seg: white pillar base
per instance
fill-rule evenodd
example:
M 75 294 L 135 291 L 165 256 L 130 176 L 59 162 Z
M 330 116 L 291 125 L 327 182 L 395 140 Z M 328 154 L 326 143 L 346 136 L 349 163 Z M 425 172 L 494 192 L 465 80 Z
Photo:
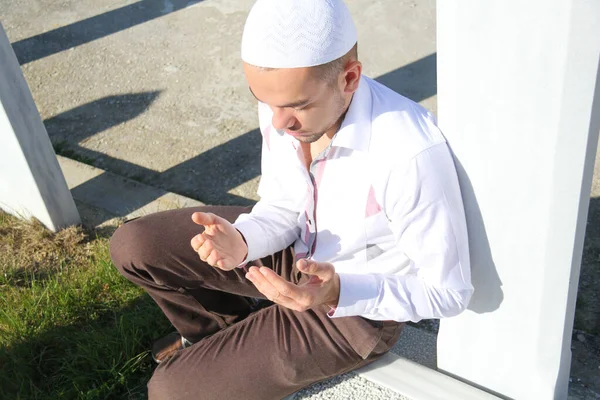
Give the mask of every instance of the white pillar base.
M 52 146 L 10 43 L 0 24 L 0 208 L 9 213 L 27 219 L 35 217 L 47 227 L 54 231 L 66 226 L 80 223 L 79 215 L 60 168 Z

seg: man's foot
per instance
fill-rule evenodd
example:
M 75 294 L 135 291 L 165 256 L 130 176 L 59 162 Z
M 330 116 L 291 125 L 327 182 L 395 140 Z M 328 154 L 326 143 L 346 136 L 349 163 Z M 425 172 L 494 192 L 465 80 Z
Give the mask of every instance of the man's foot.
M 151 354 L 154 361 L 159 364 L 165 361 L 173 356 L 176 352 L 181 350 L 190 345 L 189 341 L 181 336 L 178 332 L 173 332 L 156 341 L 153 343 Z

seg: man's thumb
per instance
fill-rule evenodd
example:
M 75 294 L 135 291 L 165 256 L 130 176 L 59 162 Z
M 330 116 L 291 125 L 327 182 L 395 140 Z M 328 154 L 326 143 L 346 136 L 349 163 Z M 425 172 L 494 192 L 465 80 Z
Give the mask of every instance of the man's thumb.
M 319 263 L 312 260 L 304 259 L 302 259 L 298 261 L 297 266 L 300 271 L 307 274 L 314 275 L 320 275 L 323 271 L 323 269 Z
M 196 212 L 192 214 L 192 219 L 196 224 L 205 226 L 209 225 L 214 224 L 217 222 L 217 218 L 215 214 L 209 213 L 200 212 Z

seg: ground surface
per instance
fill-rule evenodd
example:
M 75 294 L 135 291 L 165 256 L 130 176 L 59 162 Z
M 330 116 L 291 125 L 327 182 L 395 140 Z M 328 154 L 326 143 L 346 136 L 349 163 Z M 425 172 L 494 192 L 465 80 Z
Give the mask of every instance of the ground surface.
M 24 72 L 52 141 L 62 154 L 74 156 L 108 170 L 212 204 L 248 204 L 255 200 L 259 174 L 260 136 L 257 130 L 256 104 L 243 77 L 239 53 L 239 44 L 244 20 L 253 0 L 143 1 L 103 0 L 99 1 L 3 0 L 0 18 L 22 64 Z M 435 110 L 435 25 L 433 1 L 402 1 L 394 2 L 361 0 L 348 2 L 354 14 L 363 16 L 358 23 L 361 58 L 365 65 L 365 72 Z M 397 24 L 395 15 L 404 15 L 404 23 Z M 406 40 L 409 46 L 396 46 L 398 39 Z
M 253 0 L 147 1 L 110 0 L 2 0 L 0 20 L 12 43 L 57 153 L 80 160 L 121 175 L 211 204 L 249 204 L 254 201 L 259 174 L 260 141 L 257 126 L 255 104 L 243 78 L 239 57 L 239 42 L 244 18 Z M 436 112 L 435 0 L 404 1 L 347 0 L 351 11 L 356 17 L 359 34 L 359 51 L 366 73 Z M 592 391 L 573 393 L 582 398 L 600 393 L 600 358 L 597 338 L 600 332 L 600 186 L 597 166 L 593 188 L 581 274 L 573 349 L 572 392 L 586 384 Z

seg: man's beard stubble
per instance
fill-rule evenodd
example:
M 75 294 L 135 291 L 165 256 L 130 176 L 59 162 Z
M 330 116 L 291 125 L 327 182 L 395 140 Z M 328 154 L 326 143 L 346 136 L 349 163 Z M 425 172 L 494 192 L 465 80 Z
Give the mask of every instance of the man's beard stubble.
M 309 143 L 313 143 L 319 140 L 325 133 L 320 133 L 318 134 L 313 134 L 309 136 L 297 136 L 296 139 L 301 142 L 311 144 Z
M 337 127 L 336 132 L 340 128 L 346 113 L 345 101 L 342 95 L 338 92 L 336 92 L 336 99 L 335 104 L 337 111 L 336 110 L 337 117 L 320 133 L 313 134 L 306 136 L 300 137 L 296 139 L 304 143 L 313 143 L 317 141 L 324 135 L 334 127 L 339 121 L 339 126 Z

